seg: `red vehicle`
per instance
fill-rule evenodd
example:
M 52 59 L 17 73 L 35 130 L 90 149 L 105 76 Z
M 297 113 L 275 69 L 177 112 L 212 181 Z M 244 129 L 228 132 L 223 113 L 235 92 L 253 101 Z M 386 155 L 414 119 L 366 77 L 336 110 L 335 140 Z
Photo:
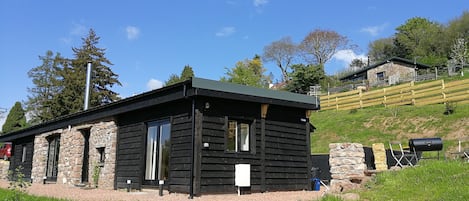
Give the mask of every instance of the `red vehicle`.
M 3 158 L 5 160 L 9 160 L 11 156 L 11 147 L 12 149 L 11 143 L 4 143 L 0 148 L 0 158 Z

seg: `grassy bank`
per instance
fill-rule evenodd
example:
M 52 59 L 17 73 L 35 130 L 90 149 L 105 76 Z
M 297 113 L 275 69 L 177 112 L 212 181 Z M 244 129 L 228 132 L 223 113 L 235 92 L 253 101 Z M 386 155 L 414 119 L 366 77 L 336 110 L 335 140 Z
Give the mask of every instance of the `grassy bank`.
M 380 174 L 372 181 L 367 184 L 367 189 L 360 192 L 361 199 L 376 200 L 429 200 L 451 200 L 456 201 L 469 199 L 469 193 L 468 189 L 469 183 L 469 163 L 460 161 L 428 160 L 421 163 L 419 167 L 410 168 L 400 171 L 391 171 Z
M 398 171 L 390 171 L 378 174 L 374 179 L 367 183 L 363 189 L 356 191 L 360 196 L 360 200 L 366 200 L 375 201 L 388 200 L 405 201 L 409 200 L 418 201 L 438 201 L 442 200 L 461 201 L 466 201 L 469 197 L 469 192 L 467 188 L 469 185 L 469 163 L 460 161 L 431 160 L 421 162 L 419 167 L 408 168 Z M 321 199 L 321 201 L 340 201 L 343 200 L 333 195 L 329 195 Z
M 370 146 L 374 143 L 385 143 L 385 145 L 390 141 L 401 141 L 404 145 L 412 138 L 435 137 L 442 137 L 444 141 L 444 151 L 449 152 L 456 150 L 457 140 L 466 136 L 469 129 L 469 105 L 455 105 L 455 113 L 445 116 L 446 106 L 442 104 L 418 107 L 414 106 L 405 106 L 385 108 L 381 106 L 377 107 L 346 111 L 320 111 L 312 114 L 310 120 L 317 129 L 312 137 L 311 144 L 313 153 L 328 153 L 328 147 L 329 143 L 340 142 L 352 142 L 361 143 L 366 146 Z

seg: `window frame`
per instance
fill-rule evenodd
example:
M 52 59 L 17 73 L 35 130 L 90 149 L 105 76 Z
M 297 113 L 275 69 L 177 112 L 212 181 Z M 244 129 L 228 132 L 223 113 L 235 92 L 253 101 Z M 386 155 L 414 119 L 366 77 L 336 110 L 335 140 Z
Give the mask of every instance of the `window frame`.
M 171 118 L 162 118 L 164 119 L 155 120 L 146 122 L 144 157 L 145 157 L 143 176 L 144 181 L 144 185 L 158 185 L 159 180 L 168 180 L 169 176 L 170 161 L 171 139 L 172 134 L 171 132 L 172 126 L 172 122 Z M 149 143 L 149 140 L 151 140 L 151 147 L 148 147 Z M 165 151 L 168 151 L 167 155 L 163 155 Z M 150 159 L 152 162 L 148 163 Z M 151 133 L 149 132 L 151 127 Z
M 225 152 L 230 153 L 251 153 L 255 152 L 255 137 L 254 139 L 255 129 L 255 121 L 256 120 L 239 118 L 225 117 L 225 144 L 224 149 L 225 147 Z M 230 127 L 232 122 L 236 122 L 236 127 L 234 139 L 234 150 L 229 147 L 233 142 L 230 143 L 230 133 L 232 129 L 232 127 Z M 248 145 L 243 147 L 241 141 L 243 133 L 239 131 L 243 130 L 241 128 L 243 125 L 247 125 L 248 133 L 247 131 L 247 136 L 248 137 L 244 138 Z
M 25 163 L 26 162 L 27 152 L 27 146 L 26 144 L 22 144 L 22 152 L 21 163 Z
M 386 73 L 384 72 L 386 71 L 382 71 L 377 73 L 376 72 L 377 80 L 381 81 L 385 80 Z

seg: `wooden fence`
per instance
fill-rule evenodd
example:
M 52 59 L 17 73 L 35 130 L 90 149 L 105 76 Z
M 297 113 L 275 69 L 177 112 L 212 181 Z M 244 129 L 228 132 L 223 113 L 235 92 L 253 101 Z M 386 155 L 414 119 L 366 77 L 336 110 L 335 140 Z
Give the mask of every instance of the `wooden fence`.
M 329 110 L 333 109 L 338 110 L 346 110 L 362 108 L 378 105 L 383 105 L 386 107 L 400 105 L 418 105 L 416 106 L 451 102 L 461 104 L 469 104 L 469 79 L 454 81 L 445 83 L 444 79 L 421 84 L 415 84 L 412 82 L 382 89 L 365 92 L 361 90 L 355 90 L 338 94 L 322 95 L 320 98 L 321 110 Z

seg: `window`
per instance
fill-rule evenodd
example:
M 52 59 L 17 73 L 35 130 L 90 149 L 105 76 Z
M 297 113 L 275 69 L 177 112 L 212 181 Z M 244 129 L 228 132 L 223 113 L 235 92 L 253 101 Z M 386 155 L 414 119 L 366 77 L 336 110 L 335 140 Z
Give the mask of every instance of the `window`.
M 47 159 L 46 176 L 48 181 L 56 181 L 57 179 L 58 168 L 58 164 L 60 145 L 60 135 L 54 135 L 47 137 L 47 139 L 49 144 L 48 147 Z
M 233 151 L 238 152 L 243 151 L 245 152 L 250 151 L 250 126 L 247 122 L 243 122 L 235 120 L 229 120 L 228 123 L 228 130 L 226 136 L 227 141 L 226 144 L 226 150 L 229 151 Z
M 158 185 L 158 180 L 167 180 L 169 175 L 169 164 L 170 142 L 171 132 L 170 123 L 168 120 L 162 121 L 150 122 L 147 124 L 146 149 L 146 155 L 144 185 Z
M 99 154 L 99 163 L 103 164 L 105 161 L 105 147 L 101 147 L 97 148 L 97 150 Z
M 385 72 L 384 71 L 382 72 L 378 72 L 377 75 L 377 80 L 384 80 L 385 78 Z
M 22 157 L 21 162 L 25 163 L 24 162 L 26 161 L 27 147 L 26 145 L 22 145 Z

